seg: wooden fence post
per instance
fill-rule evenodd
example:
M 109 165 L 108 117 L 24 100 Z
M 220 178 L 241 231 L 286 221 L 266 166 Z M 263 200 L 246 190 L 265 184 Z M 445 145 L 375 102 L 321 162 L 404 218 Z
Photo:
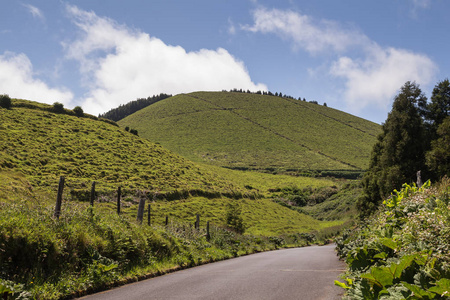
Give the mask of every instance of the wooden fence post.
M 148 221 L 147 219 L 148 223 L 148 226 L 152 225 L 151 224 L 151 204 L 148 204 Z
M 90 205 L 92 206 L 94 205 L 95 195 L 95 181 L 93 181 L 92 184 L 91 190 L 90 201 Z
M 143 218 L 145 207 L 145 198 L 141 197 L 140 200 L 138 208 L 137 218 L 137 222 L 138 220 L 142 225 Z
M 196 216 L 195 229 L 199 230 L 200 221 L 200 217 L 199 214 L 196 214 Z
M 207 231 L 206 236 L 207 241 L 210 241 L 210 223 L 211 222 L 207 221 L 206 230 Z
M 55 204 L 54 218 L 55 216 L 58 220 L 59 219 L 61 212 L 62 200 L 64 185 L 65 180 L 64 176 L 61 176 L 59 182 L 57 197 L 56 206 Z
M 117 195 L 117 214 L 120 214 L 120 210 L 121 202 L 120 197 L 121 199 L 121 188 L 119 185 Z

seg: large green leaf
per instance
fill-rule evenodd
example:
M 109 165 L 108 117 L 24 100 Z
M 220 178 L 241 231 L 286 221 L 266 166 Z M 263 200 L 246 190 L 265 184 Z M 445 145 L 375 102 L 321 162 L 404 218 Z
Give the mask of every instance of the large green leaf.
M 427 290 L 438 294 L 441 296 L 445 296 L 450 297 L 450 279 L 444 278 L 443 278 L 436 282 L 436 286 L 432 287 L 429 289 Z
M 419 286 L 407 283 L 408 282 L 402 282 L 403 285 L 411 291 L 413 292 L 413 298 L 407 298 L 410 299 L 434 299 L 436 295 L 423 289 Z

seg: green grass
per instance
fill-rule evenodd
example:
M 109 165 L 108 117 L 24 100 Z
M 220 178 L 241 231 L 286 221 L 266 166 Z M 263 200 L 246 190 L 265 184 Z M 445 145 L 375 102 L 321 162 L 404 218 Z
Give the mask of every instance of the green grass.
M 125 191 L 152 190 L 162 193 L 166 192 L 200 190 L 213 194 L 218 193 L 246 193 L 245 189 L 239 187 L 204 168 L 166 150 L 160 146 L 138 137 L 110 124 L 87 118 L 83 118 L 28 108 L 16 107 L 10 110 L 0 109 L 0 170 L 4 177 L 11 173 L 12 180 L 25 182 L 33 188 L 55 190 L 60 176 L 66 176 L 67 192 L 86 189 L 92 181 L 97 181 L 98 190 L 105 193 L 113 191 L 120 185 Z M 3 187 L 9 191 L 8 185 Z M 11 197 L 8 191 L 6 197 Z M 13 179 L 19 175 L 20 179 Z
M 298 233 L 303 233 L 315 231 L 319 231 L 323 228 L 344 223 L 341 221 L 319 221 L 309 216 L 306 216 L 295 211 L 279 205 L 268 199 L 244 199 L 239 201 L 242 211 L 242 215 L 246 230 L 246 234 L 268 236 L 278 236 L 283 234 Z M 193 225 L 196 219 L 196 215 L 199 214 L 201 227 L 205 228 L 207 220 L 217 226 L 226 227 L 226 206 L 231 201 L 237 201 L 224 198 L 220 199 L 211 199 L 200 197 L 192 197 L 188 199 L 169 201 L 158 201 L 151 204 L 152 219 L 152 223 L 162 225 L 165 223 L 165 217 L 168 216 L 170 221 L 181 223 L 186 222 Z M 136 218 L 137 212 L 136 207 L 132 207 L 124 212 L 132 218 Z
M 101 121 L 94 117 L 76 117 L 67 111 L 63 114 L 54 114 L 49 105 L 14 99 L 12 109 L 0 109 L 0 289 L 17 296 L 21 293 L 39 299 L 55 299 L 106 288 L 147 276 L 161 274 L 170 270 L 281 247 L 305 245 L 313 241 L 322 241 L 337 233 L 345 223 L 346 219 L 330 218 L 322 221 L 293 209 L 277 204 L 272 198 L 280 195 L 285 190 L 298 190 L 306 188 L 317 194 L 333 186 L 341 187 L 342 181 L 233 170 L 192 162 L 146 139 L 129 133 L 112 123 Z M 226 229 L 227 204 L 235 200 L 241 208 L 246 234 L 240 235 Z M 140 225 L 136 220 L 138 202 L 143 197 L 152 207 L 152 226 Z M 59 176 L 66 176 L 61 218 L 56 219 L 52 217 Z M 122 215 L 115 214 L 116 189 L 122 187 Z M 97 199 L 93 208 L 87 204 L 92 181 L 96 182 Z M 197 213 L 201 216 L 200 232 L 191 228 Z M 211 221 L 211 241 L 205 239 L 206 221 Z M 162 226 L 167 215 L 170 219 L 169 227 Z
M 270 96 L 240 93 L 208 92 L 198 92 L 169 98 L 149 106 L 118 122 L 122 127 L 129 126 L 138 130 L 140 135 L 192 160 L 225 167 L 263 170 L 270 169 L 281 171 L 294 170 L 363 170 L 367 168 L 370 152 L 380 129 L 379 125 L 370 122 L 330 108 L 306 102 Z

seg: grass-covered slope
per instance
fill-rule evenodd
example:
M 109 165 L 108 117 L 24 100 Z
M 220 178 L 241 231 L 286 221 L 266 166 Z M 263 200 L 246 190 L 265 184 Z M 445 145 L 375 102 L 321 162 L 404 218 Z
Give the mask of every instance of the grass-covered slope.
M 120 125 L 137 129 L 140 135 L 190 159 L 220 166 L 239 168 L 289 170 L 363 170 L 367 168 L 370 152 L 380 129 L 379 125 L 328 107 L 302 101 L 271 96 L 241 93 L 215 92 L 197 92 L 195 93 L 178 95 L 151 105 L 120 121 Z
M 235 186 L 228 181 L 161 147 L 111 124 L 88 118 L 80 118 L 64 114 L 57 114 L 42 110 L 19 107 L 14 107 L 10 110 L 0 109 L 0 171 L 2 177 L 3 197 L 13 197 L 13 185 L 23 186 L 26 180 L 32 189 L 50 187 L 53 191 L 61 175 L 66 175 L 67 191 L 85 189 L 93 181 L 97 181 L 97 190 L 102 191 L 111 191 L 120 186 L 125 190 L 146 190 L 164 192 L 201 190 L 208 193 L 238 193 L 245 190 Z M 7 178 L 12 184 L 7 183 Z

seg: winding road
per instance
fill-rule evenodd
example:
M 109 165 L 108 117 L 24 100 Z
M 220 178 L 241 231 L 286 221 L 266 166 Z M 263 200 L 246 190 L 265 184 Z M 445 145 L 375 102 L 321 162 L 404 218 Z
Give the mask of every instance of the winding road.
M 334 281 L 345 268 L 344 262 L 339 261 L 334 251 L 334 245 L 328 245 L 270 251 L 246 256 L 204 265 L 131 284 L 82 298 L 86 300 L 104 300 L 181 299 L 185 300 L 194 299 L 259 299 L 284 299 L 327 300 L 340 299 L 343 293 L 342 289 L 334 285 Z

